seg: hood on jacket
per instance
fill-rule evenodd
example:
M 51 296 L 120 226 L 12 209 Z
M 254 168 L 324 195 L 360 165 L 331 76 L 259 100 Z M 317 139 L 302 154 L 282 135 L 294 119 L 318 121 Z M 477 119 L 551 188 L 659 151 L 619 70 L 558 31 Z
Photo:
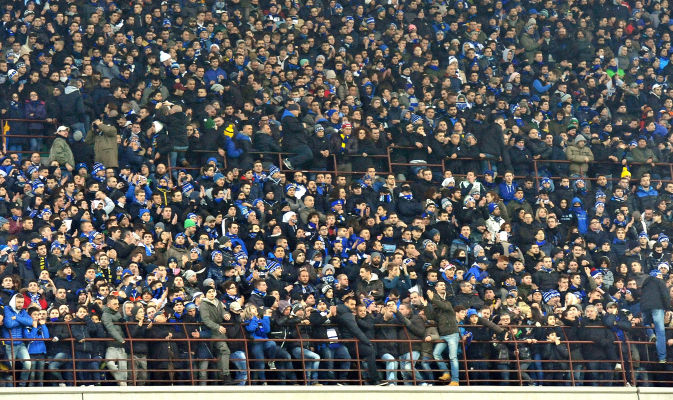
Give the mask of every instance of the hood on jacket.
M 79 91 L 80 90 L 76 87 L 71 85 L 68 85 L 64 90 L 64 94 L 69 94 L 74 93 Z
M 9 302 L 9 305 L 12 310 L 17 313 L 21 311 L 16 308 L 16 298 L 19 296 L 23 297 L 23 295 L 19 293 L 18 293 L 14 295 Z

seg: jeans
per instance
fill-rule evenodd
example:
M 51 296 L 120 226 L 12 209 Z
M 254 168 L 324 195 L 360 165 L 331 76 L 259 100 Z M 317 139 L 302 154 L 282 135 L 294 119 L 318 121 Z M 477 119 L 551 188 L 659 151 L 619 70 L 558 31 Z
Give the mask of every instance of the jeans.
M 93 359 L 91 353 L 76 351 L 75 357 L 76 357 L 77 382 L 79 385 L 88 384 L 92 384 L 101 380 L 101 373 L 99 372 L 100 360 L 98 359 Z
M 420 354 L 418 351 L 412 351 L 412 353 L 405 353 L 400 356 L 401 363 L 402 377 L 406 384 L 411 384 L 412 379 L 411 372 L 413 369 L 416 380 L 416 383 L 422 383 L 423 378 L 420 372 L 415 367 L 417 361 L 419 360 Z
M 313 160 L 313 155 L 312 151 L 309 146 L 304 144 L 305 145 L 299 145 L 293 148 L 292 151 L 293 155 L 288 157 L 288 158 L 294 169 L 296 169 L 300 167 L 306 163 Z
M 253 341 L 250 346 L 250 350 L 252 354 L 252 358 L 254 361 L 252 364 L 255 370 L 252 374 L 254 380 L 263 381 L 261 383 L 266 380 L 266 377 L 264 369 L 264 359 L 276 359 L 277 347 L 276 342 L 270 341 Z
M 444 342 L 436 344 L 433 351 L 433 356 L 435 360 L 442 360 L 442 354 L 448 346 L 451 372 L 451 381 L 455 382 L 459 382 L 459 364 L 457 356 L 460 336 L 458 332 L 440 337 Z M 447 367 L 446 363 L 440 361 L 438 364 L 440 370 L 446 371 Z
M 46 363 L 46 354 L 42 353 L 38 354 L 32 354 L 32 365 L 30 375 L 31 386 L 40 387 L 44 387 L 44 371 Z
M 385 353 L 380 357 L 385 361 L 386 367 L 385 366 L 386 371 L 386 375 L 385 379 L 391 384 L 396 385 L 397 383 L 397 376 L 398 362 L 396 361 L 394 356 L 388 353 Z
M 510 384 L 510 367 L 509 363 L 498 363 L 497 365 L 497 369 L 501 371 L 500 373 L 501 377 L 501 381 L 498 385 L 505 386 L 509 386 Z
M 654 332 L 656 336 L 656 349 L 659 362 L 660 361 L 666 361 L 666 337 L 664 323 L 664 317 L 665 313 L 663 309 L 656 309 L 652 310 L 642 310 L 643 318 L 643 323 L 647 326 L 653 323 L 654 325 Z
M 14 342 L 13 350 L 11 345 L 9 344 L 6 345 L 6 354 L 11 355 L 12 362 L 12 366 L 15 368 L 14 364 L 16 360 L 20 360 L 22 364 L 22 371 L 19 377 L 20 382 L 19 382 L 18 386 L 24 387 L 29 379 L 32 366 L 32 362 L 31 362 L 27 347 L 23 343 L 19 342 Z
M 180 163 L 185 160 L 185 152 L 190 148 L 187 146 L 178 146 L 173 148 L 170 154 L 170 167 L 174 169 L 177 165 L 177 163 Z M 174 177 L 177 177 L 177 171 L 174 172 Z
M 325 374 L 328 380 L 333 381 L 337 379 L 341 381 L 345 380 L 350 369 L 350 360 L 351 356 L 348 350 L 345 346 L 339 344 L 337 345 L 331 345 L 335 347 L 333 348 L 328 345 L 324 346 L 321 350 L 321 357 L 325 360 L 323 365 L 326 370 Z M 336 372 L 334 366 L 335 364 L 334 359 L 347 360 L 338 362 Z
M 235 351 L 230 357 L 230 361 L 234 364 L 238 371 L 236 375 L 236 380 L 239 381 L 238 385 L 246 385 L 248 377 L 247 375 L 246 354 L 242 351 Z
M 72 368 L 72 364 L 68 354 L 64 352 L 60 352 L 49 357 L 49 363 L 48 367 L 51 377 L 60 383 L 72 384 L 72 373 L 68 371 L 62 372 L 56 370 L 67 369 Z
M 148 378 L 148 373 L 147 354 L 134 354 L 133 359 L 135 371 L 134 370 L 135 378 L 135 386 L 144 386 Z
M 124 348 L 120 347 L 108 347 L 105 355 L 107 367 L 110 370 L 113 377 L 119 386 L 126 386 L 127 384 L 128 371 L 127 358 L 127 354 Z
M 302 350 L 303 352 L 303 356 L 306 372 L 307 385 L 317 383 L 318 377 L 318 372 L 320 361 L 320 355 L 310 350 L 299 347 L 296 347 L 291 350 L 291 355 L 296 359 L 302 360 Z

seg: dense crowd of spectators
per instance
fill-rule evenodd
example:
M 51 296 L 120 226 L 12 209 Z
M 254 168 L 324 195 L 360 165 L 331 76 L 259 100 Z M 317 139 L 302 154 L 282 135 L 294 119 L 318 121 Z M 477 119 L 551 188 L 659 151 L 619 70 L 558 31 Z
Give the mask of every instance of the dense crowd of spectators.
M 43 385 L 155 383 L 188 383 L 191 367 L 202 383 L 337 383 L 353 377 L 356 357 L 362 360 L 368 383 L 458 384 L 467 375 L 476 384 L 520 382 L 510 374 L 516 357 L 525 384 L 608 384 L 612 381 L 647 382 L 653 371 L 670 369 L 673 353 L 671 274 L 673 223 L 672 139 L 673 88 L 666 83 L 673 72 L 672 23 L 668 0 L 386 1 L 287 0 L 29 0 L 0 2 L 0 112 L 4 137 L 0 169 L 0 289 L 2 333 L 0 375 L 8 385 Z M 301 360 L 306 376 L 293 370 Z M 77 374 L 71 373 L 74 346 Z

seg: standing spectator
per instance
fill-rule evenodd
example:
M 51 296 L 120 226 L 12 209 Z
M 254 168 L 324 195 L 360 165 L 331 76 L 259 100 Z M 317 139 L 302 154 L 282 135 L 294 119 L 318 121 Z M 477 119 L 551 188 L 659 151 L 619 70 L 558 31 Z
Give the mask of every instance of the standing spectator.
M 22 371 L 19 377 L 18 387 L 26 387 L 30 374 L 32 363 L 28 350 L 28 341 L 14 341 L 11 339 L 25 339 L 29 338 L 24 333 L 26 329 L 33 326 L 33 321 L 31 317 L 24 308 L 24 297 L 20 294 L 15 294 L 4 308 L 4 324 L 3 337 L 10 340 L 5 344 L 6 354 L 10 355 L 13 365 L 16 366 L 16 362 L 20 361 L 22 365 Z
M 647 329 L 650 334 L 650 339 L 655 339 L 658 363 L 666 363 L 666 337 L 664 321 L 665 310 L 669 308 L 671 303 L 670 291 L 663 280 L 663 276 L 660 270 L 653 270 L 645 280 L 642 285 L 642 292 L 644 295 L 641 300 L 640 305 L 643 315 L 643 322 L 646 327 L 654 326 L 654 335 L 653 337 L 651 329 Z
M 301 107 L 297 104 L 293 103 L 288 105 L 281 118 L 283 136 L 282 143 L 283 151 L 294 155 L 283 159 L 284 165 L 291 170 L 296 168 L 300 168 L 306 163 L 313 159 L 313 154 L 308 144 L 304 125 L 298 118 L 301 112 Z
M 459 386 L 459 380 L 458 347 L 460 339 L 460 335 L 458 330 L 456 312 L 451 304 L 446 297 L 447 294 L 445 282 L 437 282 L 434 290 L 428 290 L 427 293 L 428 304 L 425 309 L 428 315 L 432 315 L 436 322 L 441 339 L 444 343 L 436 343 L 433 353 L 434 360 L 441 360 L 444 350 L 448 347 L 450 366 L 450 374 L 445 362 L 439 362 L 438 366 L 442 374 L 439 378 L 440 381 L 450 381 L 449 386 Z
M 205 297 L 201 302 L 200 312 L 203 323 L 210 331 L 210 336 L 214 339 L 219 339 L 219 341 L 215 342 L 214 346 L 218 353 L 218 365 L 223 376 L 223 383 L 226 385 L 231 385 L 232 381 L 229 368 L 230 350 L 225 340 L 227 339 L 227 329 L 223 325 L 225 321 L 225 314 L 228 321 L 231 317 L 225 310 L 223 303 L 216 298 L 217 293 L 215 289 L 211 287 L 204 288 L 205 293 Z
M 85 143 L 94 146 L 95 162 L 100 163 L 109 168 L 118 168 L 118 156 L 117 129 L 113 126 L 98 119 L 97 119 L 92 122 L 92 130 L 86 135 Z
M 110 295 L 106 298 L 106 304 L 103 311 L 101 320 L 109 337 L 115 339 L 108 344 L 105 356 L 107 367 L 111 372 L 116 382 L 120 386 L 127 386 L 127 355 L 125 347 L 126 340 L 121 325 L 118 324 L 124 320 L 119 310 L 120 310 L 119 300 L 116 296 Z
M 69 130 L 66 126 L 59 126 L 55 132 L 56 137 L 53 142 L 51 147 L 48 161 L 50 164 L 55 161 L 60 167 L 65 168 L 70 172 L 73 172 L 75 165 L 75 161 L 73 153 L 67 141 Z
M 589 163 L 593 161 L 594 158 L 590 148 L 585 146 L 586 144 L 586 138 L 580 134 L 575 138 L 573 145 L 567 146 L 566 153 L 567 158 L 570 162 L 570 171 L 571 177 L 586 177 L 588 173 Z

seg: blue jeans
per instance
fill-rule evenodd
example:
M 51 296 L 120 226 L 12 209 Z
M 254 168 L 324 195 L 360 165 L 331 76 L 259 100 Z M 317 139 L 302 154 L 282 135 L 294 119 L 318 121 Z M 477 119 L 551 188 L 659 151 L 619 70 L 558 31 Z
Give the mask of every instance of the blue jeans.
M 276 359 L 277 347 L 276 342 L 270 341 L 266 341 L 262 342 L 258 341 L 253 341 L 250 346 L 250 350 L 252 354 L 252 358 L 256 361 L 252 363 L 256 371 L 251 374 L 259 381 L 265 381 L 266 377 L 264 369 L 264 359 Z
M 30 375 L 30 386 L 39 387 L 44 387 L 44 371 L 46 363 L 46 354 L 42 353 L 37 354 L 32 354 L 32 365 Z
M 458 332 L 440 337 L 444 342 L 436 344 L 433 350 L 433 358 L 436 360 L 442 360 L 442 355 L 448 345 L 451 374 L 451 381 L 455 382 L 459 382 L 459 364 L 457 356 L 460 337 Z M 438 364 L 440 370 L 446 371 L 447 367 L 446 363 L 440 361 Z
M 643 323 L 647 326 L 653 323 L 654 325 L 654 332 L 656 336 L 656 347 L 658 359 L 660 361 L 666 361 L 666 339 L 664 323 L 664 319 L 665 311 L 662 309 L 656 309 L 652 310 L 642 310 L 643 318 Z
M 300 145 L 293 148 L 292 151 L 293 155 L 288 157 L 288 158 L 294 169 L 298 169 L 299 168 L 306 163 L 313 160 L 313 154 L 311 148 L 307 145 Z
M 296 347 L 291 350 L 291 354 L 295 359 L 302 360 L 302 350 L 303 352 L 303 356 L 306 372 L 307 386 L 318 382 L 318 371 L 320 363 L 320 355 L 310 350 L 299 347 Z
M 411 372 L 414 369 L 414 374 L 416 378 L 416 383 L 420 383 L 424 380 L 422 376 L 418 370 L 414 368 L 416 364 L 420 357 L 420 353 L 417 351 L 412 351 L 412 353 L 405 353 L 400 356 L 401 363 L 402 377 L 406 384 L 411 384 L 412 379 Z
M 388 353 L 384 353 L 381 358 L 385 361 L 386 367 L 385 366 L 386 372 L 386 380 L 393 385 L 397 385 L 397 374 L 398 362 L 396 361 L 394 356 Z
M 350 360 L 351 356 L 348 350 L 345 346 L 339 344 L 334 346 L 333 348 L 326 344 L 321 350 L 321 357 L 324 359 L 323 364 L 326 370 L 325 374 L 328 380 L 333 381 L 337 379 L 341 381 L 345 380 L 350 369 Z M 334 361 L 335 359 L 344 360 L 339 362 L 335 374 Z
M 18 386 L 24 387 L 29 379 L 32 366 L 32 362 L 31 362 L 27 347 L 23 343 L 19 342 L 15 342 L 13 347 L 9 344 L 6 345 L 6 354 L 11 355 L 12 364 L 13 368 L 16 368 L 15 364 L 16 360 L 21 361 L 22 365 L 22 371 L 19 377 L 20 382 Z
M 49 362 L 48 369 L 52 377 L 60 383 L 65 383 L 68 385 L 72 385 L 72 373 L 67 371 L 64 372 L 56 371 L 59 370 L 72 368 L 72 364 L 68 354 L 64 352 L 60 352 L 49 357 Z
M 234 364 L 238 371 L 236 374 L 236 380 L 239 381 L 238 385 L 246 385 L 248 377 L 247 375 L 246 354 L 242 351 L 236 351 L 230 355 L 230 361 Z

